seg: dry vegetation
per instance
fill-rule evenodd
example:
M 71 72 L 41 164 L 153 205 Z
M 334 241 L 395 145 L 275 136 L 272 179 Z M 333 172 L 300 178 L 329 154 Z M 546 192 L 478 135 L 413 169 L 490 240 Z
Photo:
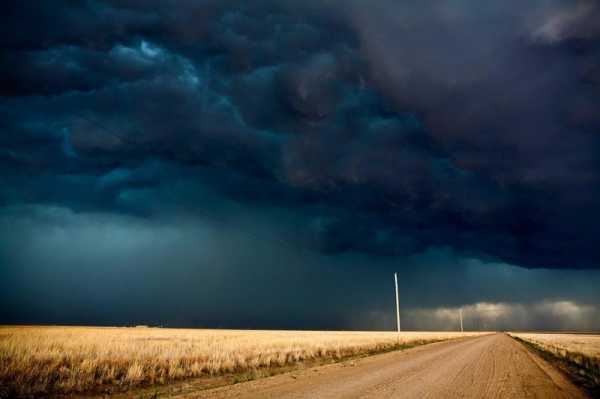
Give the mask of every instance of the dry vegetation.
M 584 334 L 574 334 L 510 333 L 511 336 L 518 338 L 532 344 L 538 349 L 546 352 L 577 366 L 579 374 L 584 373 L 591 383 L 596 386 L 600 385 L 600 335 Z
M 263 368 L 283 367 L 311 360 L 329 360 L 405 347 L 481 333 L 402 332 L 400 347 L 395 332 L 338 332 L 210 330 L 144 328 L 29 327 L 1 327 L 0 332 L 0 387 L 4 387 L 6 395 L 40 395 L 52 393 L 68 393 L 88 391 L 108 386 L 127 387 L 139 385 L 158 384 L 185 378 L 240 373 Z

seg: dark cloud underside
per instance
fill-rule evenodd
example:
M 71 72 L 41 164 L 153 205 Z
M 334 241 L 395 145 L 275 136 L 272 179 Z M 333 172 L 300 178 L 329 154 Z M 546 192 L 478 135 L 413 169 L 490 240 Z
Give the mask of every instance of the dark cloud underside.
M 90 257 L 75 281 L 99 278 L 103 284 L 112 284 L 114 269 L 101 276 L 107 253 L 125 251 L 114 265 L 147 264 L 150 276 L 138 301 L 143 305 L 164 273 L 180 276 L 169 281 L 184 281 L 186 273 L 204 277 L 206 263 L 190 261 L 179 253 L 201 257 L 193 245 L 212 245 L 211 256 L 227 270 L 261 270 L 276 280 L 290 274 L 302 282 L 315 274 L 349 268 L 352 278 L 369 272 L 374 280 L 403 264 L 412 264 L 414 277 L 431 266 L 415 260 L 441 250 L 448 266 L 430 273 L 445 276 L 471 258 L 495 265 L 513 265 L 526 280 L 532 268 L 551 268 L 553 276 L 571 270 L 586 270 L 594 277 L 600 261 L 600 119 L 600 4 L 594 0 L 508 2 L 364 1 L 127 1 L 95 1 L 11 2 L 2 6 L 0 25 L 0 257 L 3 277 L 25 281 L 29 265 L 38 260 L 17 254 L 27 242 L 47 246 L 81 229 L 87 233 L 71 254 L 50 255 L 47 262 L 64 276 L 72 263 Z M 520 300 L 532 304 L 535 298 L 594 303 L 593 294 L 569 297 L 554 285 Z M 260 253 L 250 260 L 219 258 L 219 251 L 242 252 L 261 236 Z M 486 301 L 505 302 L 507 298 L 485 292 L 455 300 L 456 304 Z M 327 302 L 326 292 L 335 279 L 327 277 L 316 289 Z M 483 267 L 477 281 L 503 268 Z M 269 321 L 276 310 L 252 317 Z M 16 226 L 22 240 L 18 246 L 13 239 Z M 264 291 L 278 290 L 265 282 Z M 438 306 L 441 296 L 427 305 Z

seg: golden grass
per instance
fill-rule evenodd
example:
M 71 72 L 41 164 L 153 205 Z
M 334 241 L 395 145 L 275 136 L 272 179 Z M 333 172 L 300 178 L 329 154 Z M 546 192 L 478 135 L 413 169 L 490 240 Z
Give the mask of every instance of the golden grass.
M 586 334 L 562 334 L 554 333 L 550 334 L 538 333 L 510 333 L 510 335 L 533 344 L 536 347 L 566 361 L 574 364 L 581 368 L 580 372 L 586 373 L 588 377 L 596 385 L 600 384 L 600 335 Z
M 397 348 L 397 334 L 391 332 L 265 331 L 140 328 L 48 327 L 1 327 L 0 332 L 0 385 L 15 395 L 83 392 L 104 386 L 134 386 L 144 384 L 158 384 L 185 378 L 246 372 L 259 369 L 288 366 L 309 360 L 336 359 Z M 414 345 L 466 336 L 474 336 L 482 333 L 402 332 L 401 345 Z

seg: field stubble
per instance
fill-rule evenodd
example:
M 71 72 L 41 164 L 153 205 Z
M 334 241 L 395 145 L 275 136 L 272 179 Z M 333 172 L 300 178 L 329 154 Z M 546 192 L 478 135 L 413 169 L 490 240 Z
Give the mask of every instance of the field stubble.
M 552 356 L 559 360 L 563 361 L 568 368 L 567 372 L 574 376 L 578 383 L 584 385 L 589 390 L 600 395 L 600 335 L 590 334 L 546 333 L 510 333 L 510 335 L 528 343 L 535 348 Z
M 140 328 L 46 327 L 2 327 L 0 331 L 0 389 L 0 395 L 30 396 L 95 391 L 109 387 L 124 389 L 134 386 L 160 384 L 186 378 L 244 373 L 251 371 L 279 368 L 314 360 L 334 360 L 466 336 L 474 336 L 482 333 L 424 332 L 402 332 L 399 343 L 396 332 L 261 331 Z

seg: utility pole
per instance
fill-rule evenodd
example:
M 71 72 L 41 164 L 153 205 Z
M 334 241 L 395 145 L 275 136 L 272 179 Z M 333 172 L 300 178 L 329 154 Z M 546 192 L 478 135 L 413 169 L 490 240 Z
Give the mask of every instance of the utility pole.
M 400 343 L 400 335 L 401 327 L 400 322 L 399 303 L 398 282 L 397 277 L 397 273 L 394 273 L 395 288 L 396 300 L 396 314 L 397 322 L 398 340 Z
M 463 319 L 462 308 L 463 307 L 459 308 L 460 322 L 460 324 L 461 332 L 465 332 L 463 330 Z

